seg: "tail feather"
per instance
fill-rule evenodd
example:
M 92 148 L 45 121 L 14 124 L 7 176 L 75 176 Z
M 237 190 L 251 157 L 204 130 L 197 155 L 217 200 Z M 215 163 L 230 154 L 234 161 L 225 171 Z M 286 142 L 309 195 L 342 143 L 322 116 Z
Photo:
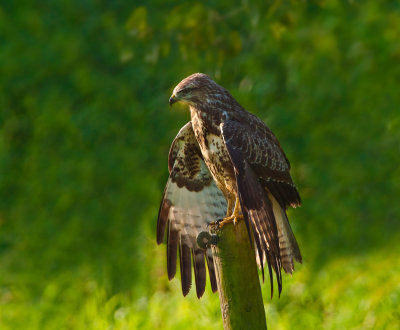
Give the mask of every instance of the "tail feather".
M 302 262 L 302 258 L 298 244 L 292 230 L 285 211 L 276 200 L 271 193 L 268 192 L 268 196 L 272 203 L 273 210 L 277 226 L 278 232 L 279 243 L 282 265 L 286 273 L 290 273 L 291 274 L 294 270 L 294 260 L 300 263 Z

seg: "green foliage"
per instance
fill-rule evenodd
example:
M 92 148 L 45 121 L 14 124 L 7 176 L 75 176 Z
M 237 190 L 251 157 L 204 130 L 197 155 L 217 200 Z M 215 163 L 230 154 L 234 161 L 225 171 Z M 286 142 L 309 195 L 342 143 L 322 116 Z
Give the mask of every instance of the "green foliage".
M 185 300 L 181 295 L 178 280 L 167 281 L 164 246 L 155 246 L 155 227 L 158 207 L 167 175 L 167 153 L 173 137 L 190 116 L 184 107 L 169 108 L 168 99 L 173 87 L 184 77 L 195 72 L 206 72 L 230 91 L 245 107 L 265 120 L 278 137 L 292 163 L 292 173 L 303 198 L 303 207 L 289 213 L 305 262 L 292 277 L 285 276 L 282 297 L 269 300 L 269 284 L 262 285 L 269 328 L 399 329 L 400 277 L 399 239 L 400 197 L 400 92 L 400 6 L 394 1 L 268 1 L 258 3 L 225 1 L 183 2 L 161 1 L 143 2 L 53 1 L 45 0 L 38 3 L 3 1 L 0 8 L 0 329 L 120 329 L 133 328 L 155 329 L 217 328 L 222 325 L 217 295 L 208 292 L 199 302 L 192 291 Z

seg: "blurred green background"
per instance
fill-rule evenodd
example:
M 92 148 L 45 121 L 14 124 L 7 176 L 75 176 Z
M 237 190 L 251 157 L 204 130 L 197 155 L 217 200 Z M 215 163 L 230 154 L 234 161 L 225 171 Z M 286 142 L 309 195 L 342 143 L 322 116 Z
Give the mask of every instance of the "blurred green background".
M 220 1 L 186 2 L 164 1 L 23 1 L 3 1 L 0 7 L 0 329 L 217 329 L 222 326 L 218 298 L 208 287 L 203 298 L 198 300 L 193 289 L 187 298 L 182 298 L 178 279 L 167 282 L 165 246 L 156 246 L 155 231 L 158 207 L 167 177 L 167 157 L 170 144 L 180 127 L 190 119 L 185 106 L 168 107 L 168 99 L 174 86 L 183 78 L 194 72 L 207 73 L 230 91 L 245 108 L 261 117 L 277 135 L 292 164 L 292 173 L 303 198 L 303 206 L 289 213 L 305 261 L 292 276 L 285 276 L 282 297 L 269 300 L 269 281 L 262 285 L 268 326 L 272 329 L 399 329 L 400 316 L 400 4 L 395 1 Z

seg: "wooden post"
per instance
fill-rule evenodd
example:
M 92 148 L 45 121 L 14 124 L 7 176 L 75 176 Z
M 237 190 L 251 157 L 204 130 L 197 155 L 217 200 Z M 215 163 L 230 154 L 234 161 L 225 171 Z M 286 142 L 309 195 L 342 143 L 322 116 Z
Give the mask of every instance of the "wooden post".
M 265 314 L 257 268 L 254 246 L 250 242 L 245 222 L 241 220 L 236 225 L 232 224 L 228 224 L 219 229 L 214 226 L 210 226 L 210 233 L 218 235 L 218 241 L 216 245 L 212 245 L 212 248 L 222 315 L 225 330 L 250 329 L 256 329 L 258 330 L 267 329 Z

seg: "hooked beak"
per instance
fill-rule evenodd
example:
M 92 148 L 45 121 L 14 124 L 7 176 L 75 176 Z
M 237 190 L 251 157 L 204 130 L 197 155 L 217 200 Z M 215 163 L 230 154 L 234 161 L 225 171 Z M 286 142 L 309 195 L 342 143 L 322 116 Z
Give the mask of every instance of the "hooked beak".
M 177 103 L 177 100 L 174 94 L 169 98 L 169 105 L 172 106 L 176 101 Z

